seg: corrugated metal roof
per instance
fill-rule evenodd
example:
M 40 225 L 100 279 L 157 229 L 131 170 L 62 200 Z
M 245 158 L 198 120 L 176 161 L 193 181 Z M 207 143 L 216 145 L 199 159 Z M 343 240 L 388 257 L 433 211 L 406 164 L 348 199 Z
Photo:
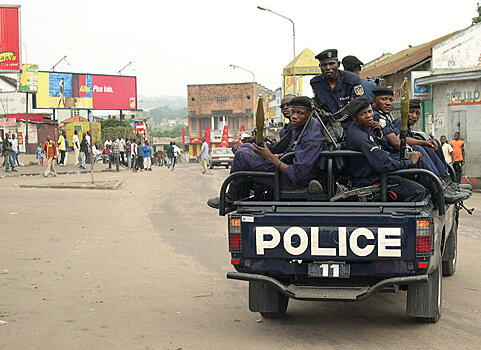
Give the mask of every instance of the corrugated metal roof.
M 362 70 L 360 74 L 363 79 L 369 76 L 380 77 L 396 73 L 414 65 L 430 57 L 431 57 L 431 51 L 432 47 L 464 30 L 463 29 L 444 36 L 434 40 L 399 52 L 378 62 L 365 70 Z

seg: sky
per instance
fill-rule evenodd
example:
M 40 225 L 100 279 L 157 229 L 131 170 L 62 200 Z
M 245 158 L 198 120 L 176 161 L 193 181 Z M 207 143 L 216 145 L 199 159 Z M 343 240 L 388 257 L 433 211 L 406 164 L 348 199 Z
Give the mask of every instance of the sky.
M 292 24 L 287 20 L 272 13 L 257 9 L 257 5 L 264 6 L 293 20 L 295 24 L 297 55 L 306 47 L 317 53 L 330 48 L 338 49 L 340 58 L 353 54 L 366 63 L 387 52 L 394 53 L 469 26 L 476 13 L 476 0 L 424 0 L 384 1 L 372 0 L 311 1 L 257 0 L 152 1 L 68 0 L 40 0 L 10 1 L 2 0 L 3 4 L 21 4 L 24 63 L 38 63 L 41 70 L 48 70 L 66 54 L 68 63 L 60 62 L 55 71 L 101 74 L 114 74 L 131 61 L 132 65 L 123 70 L 121 74 L 137 76 L 138 95 L 146 97 L 166 96 L 187 96 L 187 84 L 232 83 L 253 81 L 250 73 L 229 67 L 232 63 L 253 72 L 257 82 L 273 90 L 281 86 L 282 69 L 293 59 L 292 36 Z

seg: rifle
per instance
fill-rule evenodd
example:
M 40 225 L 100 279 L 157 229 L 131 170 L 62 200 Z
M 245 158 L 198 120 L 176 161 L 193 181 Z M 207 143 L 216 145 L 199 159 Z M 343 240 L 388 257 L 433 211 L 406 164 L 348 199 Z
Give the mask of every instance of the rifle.
M 263 99 L 261 96 L 258 101 L 258 103 L 255 120 L 256 118 L 256 128 L 257 132 L 256 133 L 256 139 L 257 145 L 262 146 L 264 141 L 263 133 L 264 125 L 264 117 Z
M 342 191 L 331 198 L 330 201 L 333 202 L 343 199 L 345 199 L 356 196 L 363 202 L 365 202 L 369 199 L 373 199 L 374 195 L 381 192 L 381 185 L 371 185 L 364 187 L 351 189 L 353 190 Z M 393 185 L 389 185 L 387 188 L 395 186 Z
M 400 158 L 406 160 L 410 159 L 408 151 L 406 139 L 407 139 L 408 122 L 409 108 L 409 93 L 408 82 L 405 76 L 403 82 L 401 86 L 401 124 L 400 139 L 401 143 L 400 148 Z

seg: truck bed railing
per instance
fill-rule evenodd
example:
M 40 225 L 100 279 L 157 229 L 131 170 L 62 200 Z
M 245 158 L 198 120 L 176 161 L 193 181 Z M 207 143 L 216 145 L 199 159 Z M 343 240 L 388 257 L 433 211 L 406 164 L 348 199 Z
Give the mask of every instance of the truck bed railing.
M 275 172 L 242 171 L 230 174 L 224 181 L 220 190 L 220 200 L 219 215 L 224 217 L 226 213 L 225 200 L 227 187 L 234 179 L 241 178 L 263 177 L 268 178 L 273 178 L 274 182 L 273 191 L 274 202 L 281 202 L 280 174 L 280 170 L 276 168 Z M 398 170 L 393 172 L 381 174 L 381 203 L 387 202 L 387 193 L 388 189 L 387 182 L 387 175 L 407 176 L 412 175 L 421 175 L 428 176 L 434 183 L 437 189 L 438 194 L 437 199 L 437 207 L 439 211 L 439 215 L 444 215 L 445 211 L 445 202 L 443 188 L 441 181 L 433 172 L 424 169 L 413 168 L 409 169 Z M 320 155 L 319 160 L 326 162 L 327 193 L 329 200 L 335 193 L 335 172 L 336 158 L 340 158 L 344 159 L 352 157 L 360 157 L 365 156 L 360 152 L 345 150 L 336 150 L 334 151 L 322 151 Z M 295 152 L 291 152 L 284 155 L 281 159 L 284 163 L 293 158 Z

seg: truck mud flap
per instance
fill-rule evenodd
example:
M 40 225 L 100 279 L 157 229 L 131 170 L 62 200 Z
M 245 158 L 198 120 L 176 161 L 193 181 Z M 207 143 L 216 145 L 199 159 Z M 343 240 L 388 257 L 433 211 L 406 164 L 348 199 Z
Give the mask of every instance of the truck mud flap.
M 404 285 L 427 282 L 429 275 L 423 275 L 403 277 L 394 277 L 383 280 L 372 286 L 350 287 L 334 287 L 312 286 L 297 286 L 292 284 L 287 286 L 284 285 L 272 277 L 262 275 L 234 272 L 227 272 L 227 278 L 239 280 L 261 282 L 273 289 L 292 299 L 317 301 L 322 300 L 342 300 L 351 301 L 362 300 L 367 298 L 386 287 L 396 285 Z

